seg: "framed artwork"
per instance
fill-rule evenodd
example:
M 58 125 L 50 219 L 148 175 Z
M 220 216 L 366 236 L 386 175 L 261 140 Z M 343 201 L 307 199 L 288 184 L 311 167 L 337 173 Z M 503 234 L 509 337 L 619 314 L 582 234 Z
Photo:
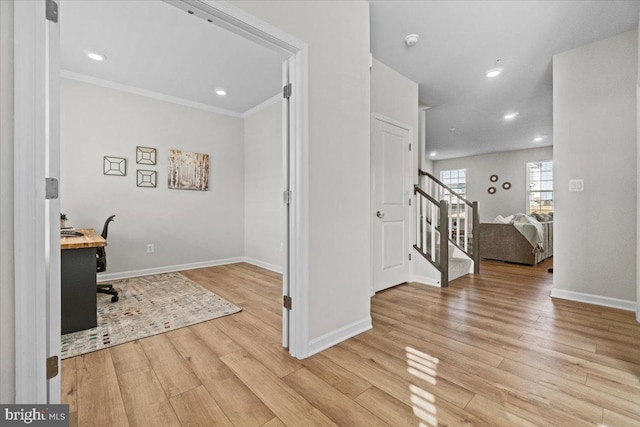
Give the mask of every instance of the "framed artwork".
M 103 165 L 103 174 L 105 175 L 126 176 L 126 159 L 117 157 L 108 156 L 104 156 Z
M 136 163 L 139 164 L 152 165 L 156 165 L 156 149 L 148 147 L 136 146 Z
M 149 170 L 137 170 L 137 187 L 141 187 L 154 188 L 157 186 L 157 172 Z
M 179 150 L 169 149 L 169 162 L 168 189 L 179 189 L 204 191 L 208 190 L 209 164 L 209 155 L 201 153 L 185 152 Z

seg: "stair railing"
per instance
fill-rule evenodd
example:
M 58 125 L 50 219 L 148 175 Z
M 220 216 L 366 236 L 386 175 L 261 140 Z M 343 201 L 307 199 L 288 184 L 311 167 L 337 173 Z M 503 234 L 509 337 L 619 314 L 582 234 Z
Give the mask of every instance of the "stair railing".
M 413 247 L 433 265 L 440 271 L 441 279 L 440 285 L 444 288 L 448 286 L 448 269 L 449 253 L 448 238 L 449 232 L 448 209 L 447 202 L 443 200 L 438 201 L 432 197 L 417 185 L 413 187 L 416 198 L 416 206 L 417 210 L 416 219 L 416 243 Z
M 426 194 L 433 200 L 449 200 L 446 219 L 447 227 L 451 234 L 447 233 L 448 240 L 473 260 L 474 264 L 474 274 L 479 273 L 479 240 L 478 236 L 479 222 L 478 201 L 471 202 L 462 197 L 451 188 L 447 186 L 434 176 L 427 172 L 419 170 L 421 191 Z

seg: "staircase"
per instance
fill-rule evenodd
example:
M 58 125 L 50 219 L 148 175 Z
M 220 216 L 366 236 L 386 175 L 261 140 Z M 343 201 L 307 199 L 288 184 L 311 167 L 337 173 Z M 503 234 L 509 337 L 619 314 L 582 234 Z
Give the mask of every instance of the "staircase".
M 479 273 L 479 249 L 478 238 L 474 239 L 479 223 L 478 202 L 469 202 L 429 173 L 420 170 L 420 185 L 414 186 L 414 193 L 416 197 L 416 240 L 415 249 L 440 272 L 441 278 L 440 283 L 441 287 L 448 287 L 448 282 L 469 273 L 472 263 L 475 274 Z

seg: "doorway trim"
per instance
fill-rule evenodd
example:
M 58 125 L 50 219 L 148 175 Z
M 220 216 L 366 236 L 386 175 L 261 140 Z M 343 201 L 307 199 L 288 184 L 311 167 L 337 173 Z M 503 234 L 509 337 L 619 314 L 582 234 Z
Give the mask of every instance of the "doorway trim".
M 51 314 L 48 309 L 47 278 L 44 270 L 45 254 L 42 248 L 49 244 L 45 238 L 45 193 L 44 143 L 49 136 L 49 124 L 45 117 L 49 89 L 41 77 L 50 71 L 44 31 L 45 1 L 16 2 L 14 17 L 14 50 L 15 129 L 14 144 L 15 150 L 14 201 L 15 223 L 15 367 L 16 401 L 24 403 L 59 403 L 59 395 L 48 396 L 45 363 L 48 338 L 47 329 Z M 202 0 L 164 0 L 182 9 L 188 8 L 208 15 L 212 21 L 233 32 L 268 47 L 290 54 L 293 83 L 290 122 L 291 176 L 290 189 L 292 193 L 290 206 L 289 243 L 290 295 L 295 302 L 290 313 L 289 352 L 293 357 L 302 358 L 308 356 L 308 295 L 309 291 L 308 268 L 308 143 L 308 44 L 224 1 Z M 57 122 L 51 127 L 59 132 L 59 106 L 52 116 Z M 49 212 L 56 216 L 60 212 Z

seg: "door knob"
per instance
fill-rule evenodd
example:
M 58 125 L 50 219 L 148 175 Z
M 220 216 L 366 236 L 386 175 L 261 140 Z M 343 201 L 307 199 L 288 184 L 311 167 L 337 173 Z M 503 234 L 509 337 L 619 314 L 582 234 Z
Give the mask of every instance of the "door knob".
M 384 217 L 384 213 L 380 212 L 382 211 L 377 211 L 376 216 L 381 219 L 385 218 Z

